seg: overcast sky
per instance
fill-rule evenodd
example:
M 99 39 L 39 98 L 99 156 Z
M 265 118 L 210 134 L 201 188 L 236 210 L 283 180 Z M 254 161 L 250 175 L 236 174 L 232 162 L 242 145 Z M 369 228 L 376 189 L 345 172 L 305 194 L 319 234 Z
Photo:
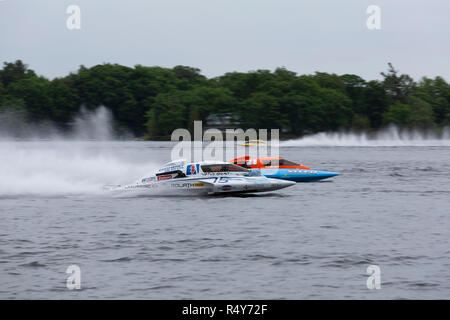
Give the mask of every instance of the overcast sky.
M 65 75 L 83 65 L 88 67 L 103 63 L 117 63 L 129 66 L 142 65 L 172 67 L 176 65 L 186 65 L 199 68 L 205 76 L 212 77 L 228 72 L 285 67 L 300 74 L 308 74 L 318 71 L 341 74 L 354 73 L 368 79 L 380 78 L 379 72 L 385 70 L 387 62 L 391 61 L 397 69 L 418 79 L 423 76 L 433 77 L 439 74 L 450 81 L 450 1 L 441 0 L 210 0 L 0 0 L 0 62 L 21 59 L 39 74 L 52 78 Z M 365 11 L 369 5 L 378 5 L 381 9 L 381 30 L 370 30 L 365 26 L 368 15 Z M 78 5 L 81 10 L 81 30 L 69 30 L 66 26 L 68 5 Z

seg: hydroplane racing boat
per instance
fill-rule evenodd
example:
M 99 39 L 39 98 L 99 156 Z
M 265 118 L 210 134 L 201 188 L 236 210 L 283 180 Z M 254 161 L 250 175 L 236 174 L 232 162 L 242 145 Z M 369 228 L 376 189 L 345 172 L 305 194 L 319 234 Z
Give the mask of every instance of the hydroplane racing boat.
M 113 190 L 157 190 L 166 193 L 179 193 L 214 194 L 239 193 L 250 193 L 272 191 L 280 189 L 294 185 L 294 182 L 268 178 L 264 176 L 259 172 L 253 171 L 230 163 L 217 161 L 208 161 L 193 163 L 189 163 L 184 160 L 180 160 L 174 162 L 168 163 L 151 175 L 144 177 L 133 184 L 122 186 L 118 186 Z
M 250 158 L 250 156 L 245 156 L 236 158 L 230 161 L 230 163 L 259 172 L 266 177 L 286 180 L 298 182 L 305 182 L 316 181 L 332 177 L 339 175 L 339 173 L 326 171 L 314 170 L 306 166 L 295 163 L 279 157 L 272 157 Z
M 265 141 L 263 140 L 249 140 L 249 141 L 242 144 L 239 144 L 239 146 L 253 146 L 264 145 L 265 143 Z

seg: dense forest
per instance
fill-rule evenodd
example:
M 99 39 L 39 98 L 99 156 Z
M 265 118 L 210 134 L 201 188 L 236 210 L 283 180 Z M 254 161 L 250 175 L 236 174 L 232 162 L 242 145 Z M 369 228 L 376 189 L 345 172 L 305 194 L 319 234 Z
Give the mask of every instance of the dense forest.
M 404 128 L 440 128 L 450 124 L 450 85 L 441 77 L 423 78 L 416 82 L 409 75 L 401 74 L 389 63 L 387 72 L 381 72 L 382 80 L 367 81 L 356 75 L 350 74 L 340 75 L 317 72 L 312 75 L 300 75 L 280 67 L 274 71 L 260 70 L 244 73 L 232 72 L 210 79 L 202 75 L 198 69 L 182 66 L 171 68 L 136 66 L 132 68 L 115 64 L 104 64 L 88 68 L 81 66 L 77 72 L 64 77 L 51 80 L 38 75 L 20 60 L 13 63 L 5 62 L 0 72 L 0 113 L 18 114 L 29 123 L 46 121 L 67 129 L 82 106 L 89 110 L 102 105 L 112 111 L 117 129 L 131 132 L 136 136 L 151 139 L 165 139 L 177 128 L 191 128 L 194 120 L 207 120 L 209 116 L 227 115 L 236 121 L 235 125 L 244 128 L 279 128 L 285 136 L 298 136 L 317 132 L 343 130 L 375 130 L 392 123 Z

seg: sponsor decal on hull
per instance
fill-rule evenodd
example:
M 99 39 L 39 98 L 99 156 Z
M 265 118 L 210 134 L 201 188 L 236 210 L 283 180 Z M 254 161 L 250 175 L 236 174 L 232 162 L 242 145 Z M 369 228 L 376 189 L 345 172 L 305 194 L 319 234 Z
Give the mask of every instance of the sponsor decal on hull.
M 194 187 L 202 187 L 206 184 L 203 183 L 194 183 Z
M 159 181 L 165 180 L 169 180 L 172 179 L 172 175 L 160 175 L 162 176 L 158 176 L 157 179 Z
M 190 183 L 186 182 L 188 183 L 171 183 L 170 186 L 172 188 L 180 188 L 184 189 L 197 188 L 205 185 L 202 183 Z
M 191 164 L 187 166 L 186 170 L 186 174 L 187 176 L 191 175 L 195 175 L 199 173 L 199 164 Z
M 222 186 L 221 189 L 224 191 L 231 191 L 232 190 L 232 186 L 230 185 L 224 185 L 226 186 Z
M 145 178 L 140 181 L 143 183 L 150 183 L 155 181 L 155 177 L 148 177 L 150 178 Z
M 226 176 L 231 175 L 230 172 L 205 172 L 207 173 L 202 173 L 202 175 L 207 176 Z M 238 175 L 240 174 L 235 174 Z
M 183 165 L 177 165 L 173 166 L 162 168 L 157 171 L 161 172 L 167 172 L 172 171 L 181 170 L 183 169 Z

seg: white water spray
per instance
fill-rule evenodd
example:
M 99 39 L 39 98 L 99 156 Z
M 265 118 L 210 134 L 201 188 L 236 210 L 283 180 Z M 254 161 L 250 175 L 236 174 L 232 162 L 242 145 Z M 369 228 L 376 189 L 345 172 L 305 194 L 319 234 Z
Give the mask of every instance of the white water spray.
M 94 110 L 89 110 L 82 106 L 79 113 L 74 119 L 70 125 L 70 129 L 60 129 L 54 124 L 48 121 L 34 122 L 29 122 L 25 120 L 24 116 L 16 113 L 6 111 L 0 113 L 0 140 L 4 141 L 19 140 L 46 140 L 59 141 L 63 140 L 68 141 L 79 140 L 83 141 L 90 140 L 102 141 L 109 140 L 115 140 L 117 137 L 113 128 L 113 117 L 111 111 L 103 106 L 101 106 Z M 127 137 L 132 134 L 126 133 Z
M 113 120 L 111 112 L 103 106 L 102 106 L 94 111 L 89 111 L 82 107 L 80 114 L 75 118 L 73 130 L 69 137 L 76 140 L 114 140 L 116 137 L 112 126 Z
M 131 162 L 126 162 L 118 157 L 101 151 L 97 149 L 96 143 L 73 142 L 69 144 L 54 142 L 0 142 L 0 196 L 20 195 L 29 194 L 56 195 L 101 193 L 103 186 L 107 183 L 118 183 L 130 182 L 130 177 L 139 177 L 142 173 L 143 168 Z
M 3 136 L 0 140 L 0 197 L 26 195 L 46 195 L 44 196 L 83 194 L 99 194 L 105 192 L 103 188 L 104 184 L 116 184 L 129 183 L 146 173 L 153 170 L 155 166 L 144 159 L 137 159 L 127 156 L 127 153 L 122 151 L 121 145 L 129 144 L 134 142 L 121 142 L 107 141 L 115 139 L 112 129 L 112 118 L 109 112 L 104 107 L 92 112 L 83 111 L 74 122 L 73 130 L 66 135 L 53 128 L 42 131 L 42 126 L 34 126 L 35 131 L 29 131 L 30 139 L 19 141 Z M 45 136 L 46 140 L 41 142 L 38 138 Z M 48 132 L 52 133 L 50 139 Z
M 430 131 L 421 132 L 417 130 L 413 130 L 403 131 L 392 125 L 391 127 L 369 135 L 365 133 L 319 133 L 311 135 L 298 139 L 288 140 L 280 143 L 280 147 L 301 147 L 322 146 L 333 147 L 331 146 L 354 147 L 376 147 L 419 146 L 450 146 L 450 128 L 446 128 L 439 134 Z

